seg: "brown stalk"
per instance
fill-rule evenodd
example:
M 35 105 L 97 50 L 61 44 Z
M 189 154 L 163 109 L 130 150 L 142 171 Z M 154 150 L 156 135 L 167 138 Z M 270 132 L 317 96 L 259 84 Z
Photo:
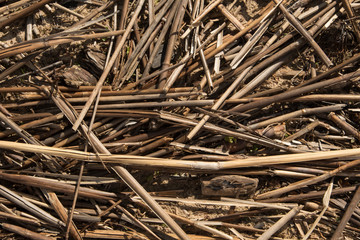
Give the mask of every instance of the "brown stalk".
M 315 90 L 341 83 L 341 82 L 345 82 L 349 81 L 354 78 L 358 78 L 360 75 L 360 71 L 356 71 L 342 76 L 316 83 L 306 86 L 300 87 L 302 88 L 291 89 L 283 93 L 278 94 L 274 96 L 268 97 L 259 101 L 257 101 L 249 103 L 243 105 L 239 105 L 231 109 L 231 111 L 244 112 L 251 109 L 257 108 L 261 108 L 273 103 L 285 100 L 291 98 L 300 96 L 302 94 L 308 93 Z
M 161 29 L 163 24 L 161 21 L 152 32 L 149 33 L 147 30 L 142 37 L 138 36 L 139 40 L 133 52 L 130 53 L 128 59 L 120 72 L 116 74 L 113 80 L 113 86 L 117 89 L 122 88 L 123 83 L 129 79 L 133 75 L 136 70 L 137 72 L 137 67 L 141 60 L 144 69 L 148 65 L 148 61 L 147 61 L 145 56 L 146 52 L 149 48 L 153 42 L 158 33 Z M 128 90 L 139 84 L 138 78 L 135 82 L 127 84 L 128 85 L 121 90 Z M 147 38 L 147 40 L 144 44 L 144 38 Z M 134 26 L 137 27 L 136 23 Z M 127 69 L 126 71 L 123 69 Z M 155 24 L 156 22 L 152 23 Z
M 47 194 L 49 198 L 49 201 L 51 205 L 60 218 L 63 222 L 67 222 L 68 218 L 68 215 L 66 210 L 62 204 L 59 200 L 56 194 L 52 192 L 48 192 Z M 77 240 L 81 240 L 82 238 L 76 227 L 76 226 L 71 220 L 70 227 L 70 233 L 73 239 Z
M 252 124 L 248 126 L 247 127 L 251 129 L 257 129 L 268 126 L 269 125 L 275 123 L 279 123 L 288 120 L 288 119 L 303 116 L 320 113 L 334 111 L 343 109 L 346 105 L 344 104 L 335 104 L 337 105 L 332 105 L 328 106 L 313 108 L 308 108 L 299 110 L 273 118 L 257 123 Z
M 185 101 L 173 101 L 153 102 L 146 102 L 145 106 L 143 102 L 133 103 L 115 104 L 111 104 L 101 105 L 97 108 L 102 109 L 124 109 L 143 108 L 164 107 L 174 107 L 195 106 L 208 106 L 213 104 L 215 100 L 189 100 Z M 75 109 L 81 109 L 81 107 L 75 107 Z
M 2 112 L 5 116 L 9 117 L 13 117 L 13 116 L 1 103 L 0 105 L 0 112 Z
M 351 217 L 357 207 L 358 203 L 360 200 L 360 187 L 357 187 L 352 199 L 345 212 L 336 230 L 332 236 L 331 240 L 336 240 L 341 238 L 342 233 L 345 228 L 347 223 Z
M 54 217 L 47 212 L 37 206 L 9 189 L 1 185 L 0 186 L 0 194 L 4 197 L 8 199 L 15 204 L 28 211 L 38 217 L 42 219 L 53 226 L 60 227 L 62 227 L 66 225 L 60 220 Z
M 283 12 L 287 19 L 294 27 L 309 43 L 327 66 L 328 67 L 332 66 L 333 64 L 321 48 L 311 36 L 311 35 L 302 25 L 292 14 L 287 11 L 287 9 L 282 5 L 284 4 L 280 4 L 279 7 L 282 12 Z M 275 2 L 278 2 L 278 0 L 275 0 Z
M 21 86 L 17 87 L 4 87 L 0 88 L 0 92 L 4 93 L 5 92 L 10 92 L 8 93 L 17 92 L 42 92 L 43 90 L 40 86 L 38 87 L 24 87 Z M 92 91 L 95 87 L 93 86 L 81 86 L 78 88 L 73 88 L 65 86 L 58 86 L 58 89 L 65 92 L 73 92 Z M 112 87 L 108 86 L 104 86 L 103 89 L 110 92 L 111 88 Z
M 37 233 L 22 227 L 17 226 L 12 224 L 6 223 L 0 223 L 1 227 L 6 230 L 12 232 L 16 233 L 20 235 L 29 239 L 38 240 L 55 240 L 52 238 L 48 237 L 45 235 Z
M 223 4 L 219 4 L 217 7 L 220 11 L 234 26 L 240 31 L 244 29 L 245 28 L 241 22 L 234 16 L 229 12 Z M 247 37 L 251 37 L 251 35 L 247 35 Z
M 51 122 L 62 119 L 64 115 L 61 113 L 59 114 L 58 114 L 47 117 L 24 124 L 19 126 L 22 129 L 27 129 L 35 127 L 42 124 Z M 6 130 L 2 132 L 0 132 L 0 139 L 5 137 L 15 132 L 14 130 Z M 2 118 L 1 114 L 0 117 L 1 118 Z
M 167 137 L 163 137 L 145 146 L 139 148 L 127 154 L 132 155 L 141 155 L 153 149 L 166 144 L 173 140 L 172 138 Z
M 293 218 L 299 213 L 303 206 L 297 206 L 299 207 L 295 207 L 285 215 L 273 225 L 257 239 L 260 240 L 266 240 L 271 238 L 273 234 L 274 234 L 288 222 Z
M 133 26 L 139 15 L 143 5 L 144 5 L 145 0 L 140 0 L 132 18 L 121 39 L 119 44 L 116 47 L 113 54 L 104 70 L 93 91 L 78 117 L 74 123 L 72 128 L 75 132 L 78 129 L 86 114 L 92 104 L 93 103 L 101 88 L 116 60 L 125 43 L 126 39 L 129 35 Z
M 360 30 L 358 24 L 354 18 L 355 18 L 355 15 L 353 11 L 349 0 L 342 0 L 343 7 L 345 8 L 347 15 L 351 22 L 353 27 L 356 38 L 358 43 L 360 42 Z
M 0 8 L 0 13 L 3 14 L 5 12 L 12 10 L 12 9 L 20 7 L 25 5 L 32 1 L 33 0 L 21 0 L 16 2 L 15 2 L 7 5 Z
M 319 121 L 317 120 L 315 120 L 315 121 L 309 124 L 302 129 L 290 136 L 284 139 L 283 141 L 290 141 L 294 140 L 303 135 L 311 131 L 316 127 L 320 125 Z
M 114 4 L 114 1 L 109 1 L 98 8 L 91 11 L 88 15 L 84 17 L 79 21 L 70 27 L 71 28 L 66 29 L 66 31 L 72 31 L 72 29 L 76 29 L 79 25 L 80 26 L 85 23 L 92 19 L 94 17 L 101 12 L 110 7 Z
M 105 143 L 117 137 L 121 136 L 126 133 L 148 122 L 149 120 L 148 118 L 140 120 L 138 123 L 137 123 L 133 125 L 126 128 L 124 128 L 102 139 L 101 140 L 102 143 Z
M 205 123 L 206 124 L 202 126 L 206 129 L 227 136 L 232 136 L 242 140 L 257 144 L 259 144 L 263 146 L 267 146 L 269 147 L 282 149 L 286 151 L 293 152 L 299 152 L 299 150 L 293 148 L 289 148 L 282 145 L 274 142 L 271 140 L 249 134 L 245 134 L 238 131 L 234 131 L 217 126 L 213 124 Z M 171 115 L 167 113 L 160 114 L 160 118 L 167 120 L 173 121 L 187 125 L 192 126 L 196 126 L 199 122 L 184 118 L 180 118 L 179 116 Z
M 246 159 L 240 158 L 234 158 L 229 161 L 213 162 L 190 161 L 163 159 L 143 156 L 123 155 L 96 154 L 79 151 L 43 146 L 34 145 L 19 143 L 14 143 L 10 146 L 7 141 L 0 141 L 0 148 L 37 153 L 47 154 L 55 156 L 66 157 L 70 157 L 79 160 L 90 162 L 114 163 L 123 165 L 142 166 L 149 166 L 163 168 L 192 169 L 213 170 L 219 170 L 246 167 L 256 167 L 273 165 L 277 164 L 294 163 L 313 161 L 317 161 L 327 159 L 333 159 L 345 157 L 352 157 L 357 155 L 360 151 L 358 148 L 352 149 L 303 153 L 278 155 L 262 157 L 250 157 Z M 62 183 L 57 183 L 49 182 L 49 186 L 59 187 Z M 1 172 L 1 176 L 8 178 L 12 176 Z M 12 181 L 16 181 L 16 180 L 11 177 Z M 22 176 L 28 179 L 28 176 Z
M 84 35 L 76 35 L 63 37 L 59 37 L 51 39 L 47 39 L 42 41 L 38 41 L 34 40 L 32 42 L 28 43 L 26 42 L 3 49 L 0 50 L 0 59 L 1 59 L 13 56 L 18 54 L 44 48 L 47 48 L 51 46 L 62 44 L 70 43 L 76 41 L 84 41 L 90 39 L 98 38 L 102 38 L 114 36 L 124 34 L 124 30 L 120 30 L 118 31 L 112 31 L 103 33 L 99 33 Z
M 41 143 L 30 134 L 20 127 L 13 121 L 5 116 L 4 114 L 0 112 L 0 119 L 7 125 L 15 132 L 25 140 L 29 143 L 39 145 L 41 145 Z M 55 171 L 61 168 L 58 162 L 59 159 L 48 157 L 50 156 L 42 155 L 42 161 L 50 170 Z
M 149 72 L 153 62 L 158 52 L 159 51 L 163 41 L 177 11 L 177 9 L 178 8 L 174 7 L 170 9 L 170 10 L 165 23 L 160 34 L 157 39 L 155 46 L 153 49 L 151 54 L 150 55 L 147 65 L 144 70 L 143 73 L 143 77 L 145 77 L 149 75 Z M 134 85 L 130 84 L 124 89 L 129 89 L 136 86 L 136 82 Z M 177 6 L 177 3 L 175 3 L 175 6 Z
M 76 12 L 61 5 L 57 3 L 52 3 L 52 5 L 56 7 L 77 17 L 83 19 L 85 18 L 83 15 L 79 14 Z M 96 25 L 102 28 L 105 28 L 106 30 L 107 27 L 99 23 L 96 23 Z M 78 23 L 72 26 L 72 27 L 78 24 Z M 86 17 L 87 17 L 91 16 L 89 15 L 87 16 Z
M 345 121 L 343 120 L 333 112 L 331 112 L 330 114 L 329 112 L 328 118 L 333 121 L 336 125 L 342 129 L 348 134 L 355 137 L 356 139 L 360 140 L 360 132 L 355 128 L 351 125 Z
M 177 5 L 172 6 L 176 7 L 178 11 L 176 13 L 174 17 L 170 31 L 170 35 L 167 43 L 163 62 L 162 63 L 162 71 L 170 66 L 171 57 L 172 57 L 175 45 L 175 43 L 178 37 L 179 26 L 180 26 L 184 16 L 186 4 L 187 4 L 188 0 L 180 0 L 182 1 L 178 1 Z M 159 84 L 158 88 L 161 89 L 165 86 L 166 79 L 168 76 L 168 72 L 165 72 L 160 75 L 159 80 Z
M 60 182 L 47 180 L 43 178 L 34 177 L 15 174 L 0 173 L 0 177 L 1 179 L 9 181 L 36 187 L 47 189 L 54 191 L 70 194 L 73 194 L 75 187 L 72 185 Z M 95 198 L 98 199 L 112 199 L 117 197 L 117 195 L 113 193 L 101 191 L 83 187 L 80 187 L 79 191 L 79 195 L 83 197 Z
M 21 224 L 32 225 L 39 227 L 43 226 L 45 224 L 40 221 L 36 220 L 32 218 L 25 217 L 19 216 L 10 211 L 12 213 L 8 213 L 0 211 L 0 218 L 3 219 L 7 219 L 15 221 Z
M 192 26 L 197 26 L 202 19 L 212 10 L 223 1 L 221 0 L 216 0 L 212 2 L 206 7 L 205 8 L 192 22 Z
M 171 217 L 175 219 L 179 222 L 190 225 L 191 226 L 197 229 L 208 232 L 208 233 L 215 234 L 217 235 L 213 228 L 207 227 L 202 227 L 204 226 L 199 224 L 195 221 L 184 217 L 179 216 L 179 215 L 168 212 L 168 213 Z M 144 208 L 148 208 L 145 204 L 139 201 L 134 202 Z M 192 237 L 191 239 L 193 239 Z
M 9 24 L 21 18 L 25 17 L 43 6 L 53 1 L 54 0 L 40 0 L 42 1 L 32 4 L 28 7 L 19 11 L 19 12 L 5 20 L 1 22 L 0 23 L 0 29 Z
M 160 22 L 167 12 L 172 5 L 174 1 L 168 1 L 161 10 L 156 16 L 156 17 L 150 26 L 146 30 L 142 36 L 136 47 L 122 68 L 117 79 L 116 77 L 113 84 L 116 88 L 120 88 L 123 82 L 129 79 L 133 74 L 139 62 L 139 59 L 143 59 L 143 56 L 149 47 L 151 42 L 153 41 L 156 35 L 155 33 L 161 29 L 157 26 L 161 26 Z
M 257 26 L 270 10 L 270 8 L 274 6 L 273 2 L 271 2 L 263 9 L 266 9 L 261 17 L 258 18 L 253 21 L 246 27 L 238 33 L 225 40 L 222 45 L 218 47 L 214 50 L 210 52 L 205 51 L 206 59 L 208 59 L 214 56 L 218 53 L 222 51 L 228 46 L 235 41 L 243 36 L 247 33 L 252 29 Z M 199 66 L 199 62 L 194 63 L 188 67 L 187 72 L 191 72 Z
M 290 195 L 280 198 L 273 198 L 261 200 L 259 200 L 260 202 L 271 203 L 275 203 L 280 202 L 278 203 L 291 202 L 301 202 L 306 200 L 322 198 L 324 195 L 326 191 L 321 190 L 323 191 L 319 191 L 306 193 Z M 330 196 L 340 195 L 342 194 L 351 192 L 356 190 L 356 186 L 349 186 L 351 187 L 346 187 L 335 189 L 334 188 Z
M 256 196 L 256 199 L 260 199 L 273 198 L 281 195 L 282 194 L 295 190 L 320 182 L 337 175 L 339 173 L 356 166 L 360 164 L 360 160 L 355 160 L 350 162 L 331 171 L 325 173 L 319 176 L 312 177 L 298 182 L 293 183 L 285 187 L 268 192 Z
M 137 219 L 128 211 L 124 208 L 119 205 L 119 202 L 114 202 L 113 200 L 109 200 L 109 201 L 112 205 L 111 207 L 117 208 L 118 209 L 122 212 L 139 226 L 147 232 L 154 238 L 160 240 L 161 240 L 150 228 L 143 223 Z
M 240 73 L 245 69 L 271 53 L 278 48 L 284 44 L 288 41 L 294 38 L 296 34 L 294 33 L 290 33 L 272 45 L 262 52 L 250 58 L 243 64 L 237 68 L 232 72 L 230 68 L 222 73 L 220 74 L 224 75 L 224 78 L 228 78 L 235 75 L 235 76 Z M 301 39 L 290 45 L 284 48 L 269 58 L 268 62 L 272 62 L 281 57 L 288 55 L 289 51 L 293 50 L 305 43 Z M 320 17 L 326 14 L 331 15 L 331 11 L 336 11 L 332 9 L 336 6 L 336 2 L 329 3 L 329 5 L 316 15 L 305 23 L 303 25 L 306 27 L 310 25 L 314 21 Z M 318 28 L 321 24 L 318 23 L 314 25 L 314 28 Z M 320 23 L 324 24 L 326 22 L 322 21 Z M 300 45 L 298 41 L 300 41 Z
M 129 0 L 124 0 L 121 5 L 122 7 L 121 16 L 118 24 L 117 29 L 121 30 L 125 29 L 125 22 L 128 15 L 128 10 Z M 116 73 L 118 69 L 120 61 L 120 54 L 115 61 L 115 62 L 113 65 L 113 73 Z M 115 49 L 117 45 L 118 46 L 121 41 L 122 36 L 118 36 L 115 43 Z
M 23 58 L 15 64 L 8 68 L 2 72 L 0 74 L 0 81 L 4 79 L 4 78 L 17 70 L 21 68 L 27 64 L 34 58 L 41 53 L 39 52 L 41 51 L 37 51 L 37 52 L 31 54 Z
M 137 194 L 148 204 L 151 208 L 170 228 L 180 239 L 185 240 L 189 239 L 185 232 L 179 227 L 176 223 L 161 207 L 149 194 L 137 181 L 126 169 L 120 166 L 113 166 L 111 167 L 120 178 Z M 61 110 L 66 115 L 70 122 L 74 124 L 76 119 L 79 119 L 76 111 L 72 107 L 59 92 L 60 95 L 51 95 L 52 99 Z M 103 145 L 93 132 L 88 130 L 88 127 L 80 121 L 82 135 L 87 138 L 97 153 L 99 152 L 105 154 L 109 155 L 110 153 Z M 104 164 L 101 157 L 100 162 Z M 99 153 L 95 155 L 99 158 Z

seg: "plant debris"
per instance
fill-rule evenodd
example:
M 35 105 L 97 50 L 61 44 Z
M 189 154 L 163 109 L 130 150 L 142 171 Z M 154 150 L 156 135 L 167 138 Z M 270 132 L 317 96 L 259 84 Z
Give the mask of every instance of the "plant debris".
M 266 1 L 254 0 L 144 0 L 128 1 L 98 0 L 94 1 L 0 0 L 0 236 L 4 239 L 293 239 L 360 239 L 359 181 L 360 173 L 359 147 L 360 57 L 360 0 L 327 1 L 283 0 Z

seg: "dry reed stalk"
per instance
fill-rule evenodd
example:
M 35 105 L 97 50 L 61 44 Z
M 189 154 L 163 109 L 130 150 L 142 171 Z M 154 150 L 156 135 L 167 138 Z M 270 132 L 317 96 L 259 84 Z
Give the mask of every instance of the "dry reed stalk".
M 83 16 L 81 20 L 77 22 L 69 28 L 64 31 L 68 31 L 66 32 L 72 31 L 76 29 L 80 26 L 86 23 L 101 12 L 110 7 L 115 3 L 112 1 L 110 1 L 106 3 L 101 5 L 99 8 L 95 9 L 88 14 L 88 15 L 84 17 Z
M 214 50 L 210 52 L 205 51 L 206 60 L 214 56 L 218 53 L 222 51 L 228 46 L 235 41 L 243 36 L 247 33 L 253 28 L 256 27 L 267 14 L 274 5 L 274 4 L 275 3 L 271 2 L 263 9 L 266 9 L 262 15 L 258 18 L 253 21 L 246 27 L 238 33 L 226 40 L 224 42 L 221 46 L 218 47 Z M 191 72 L 199 66 L 199 62 L 194 63 L 188 67 L 187 72 Z
M 334 112 L 330 112 L 332 113 L 329 113 L 328 118 L 333 121 L 336 125 L 342 129 L 348 134 L 355 137 L 356 139 L 360 140 L 360 132 L 355 128 L 344 120 L 340 119 L 339 115 L 338 117 Z
M 271 16 L 267 15 L 262 20 L 262 22 L 256 31 L 243 47 L 241 49 L 238 53 L 235 54 L 235 56 L 231 62 L 230 65 L 232 69 L 236 69 L 238 66 L 250 52 L 267 30 L 270 24 L 273 20 L 275 16 Z
M 72 185 L 54 180 L 47 180 L 43 178 L 40 178 L 15 174 L 0 173 L 0 177 L 1 179 L 9 181 L 27 185 L 51 190 L 53 191 L 71 194 L 74 192 L 75 187 Z M 85 197 L 100 199 L 106 199 L 106 200 L 115 198 L 118 196 L 114 193 L 112 193 L 93 189 L 84 187 L 80 187 L 79 194 L 80 196 Z
M 33 218 L 19 216 L 15 214 L 9 210 L 9 213 L 0 211 L 0 218 L 4 219 L 8 219 L 13 220 L 21 224 L 33 225 L 39 227 L 43 226 L 45 224 L 40 221 Z
M 320 182 L 337 175 L 339 173 L 348 169 L 356 166 L 360 164 L 360 160 L 355 160 L 328 172 L 326 172 L 319 176 L 316 176 L 302 180 L 298 182 L 293 183 L 285 187 L 281 188 L 268 192 L 256 196 L 256 199 L 261 199 L 272 198 L 280 196 L 282 194 L 298 189 Z
M 312 91 L 337 84 L 344 82 L 347 82 L 354 78 L 357 79 L 360 75 L 360 71 L 356 71 L 356 72 L 349 73 L 342 76 L 331 79 L 305 86 L 301 87 L 302 88 L 291 89 L 283 93 L 278 94 L 274 96 L 268 97 L 259 101 L 257 101 L 249 103 L 243 105 L 239 105 L 231 109 L 231 111 L 235 111 L 242 112 L 252 109 L 257 108 L 261 108 L 273 103 L 286 100 L 287 99 L 299 96 L 302 94 L 308 93 Z
M 56 194 L 52 192 L 48 192 L 47 195 L 49 199 L 48 199 L 53 208 L 63 222 L 67 222 L 68 218 L 67 211 L 59 200 Z M 77 240 L 81 240 L 82 238 L 75 224 L 71 221 L 70 226 L 70 233 L 73 239 Z
M 355 15 L 353 11 L 349 0 L 342 0 L 343 7 L 345 8 L 346 12 L 347 15 L 351 22 L 352 26 L 353 27 L 355 36 L 358 43 L 360 42 L 360 30 L 358 24 L 355 19 Z
M 241 22 L 227 10 L 227 9 L 223 4 L 219 4 L 217 7 L 220 11 L 234 26 L 240 31 L 244 29 L 245 28 Z M 251 37 L 250 35 L 249 37 Z
M 174 139 L 167 137 L 163 137 L 145 146 L 139 148 L 133 151 L 128 153 L 130 155 L 143 155 L 143 154 L 152 150 L 160 146 L 167 144 Z
M 117 78 L 114 79 L 113 86 L 116 86 L 116 88 L 120 88 L 124 81 L 128 80 L 133 74 L 140 60 L 150 46 L 150 42 L 151 43 L 155 37 L 154 33 L 156 28 L 160 26 L 160 22 L 172 5 L 174 1 L 170 0 L 172 1 L 167 1 L 160 11 L 156 16 L 151 25 L 147 28 L 145 32 L 136 46 L 134 50 L 120 71 Z
M 19 234 L 19 235 L 29 239 L 38 240 L 54 240 L 54 238 L 48 237 L 46 235 L 37 233 L 25 228 L 17 226 L 12 224 L 6 223 L 0 223 L 1 227 L 6 230 L 12 232 Z
M 4 197 L 8 199 L 15 204 L 26 210 L 30 212 L 36 216 L 42 219 L 53 226 L 60 227 L 62 227 L 66 225 L 61 221 L 35 205 L 17 194 L 9 189 L 1 185 L 0 186 L 0 194 Z
M 35 127 L 43 124 L 62 119 L 64 115 L 62 113 L 58 113 L 60 114 L 53 115 L 37 120 L 35 120 L 19 126 L 19 128 L 24 129 L 24 130 L 27 129 Z M 15 132 L 15 130 L 6 130 L 2 132 L 0 132 L 0 139 L 5 137 Z M 0 115 L 0 119 L 4 117 Z
M 341 220 L 339 224 L 331 238 L 331 240 L 333 240 L 340 239 L 343 231 L 344 230 L 347 223 L 351 217 L 354 211 L 357 207 L 360 200 L 360 187 L 357 187 L 357 188 Z
M 29 143 L 38 145 L 42 145 L 39 141 L 30 134 L 20 127 L 13 121 L 5 116 L 4 114 L 0 112 L 0 119 L 15 132 L 26 141 Z M 44 155 L 43 154 L 41 160 L 50 170 L 55 171 L 61 168 L 60 164 L 59 166 L 59 160 L 61 159 L 52 158 L 48 156 Z
M 221 75 L 224 75 L 224 78 L 229 78 L 236 75 L 240 73 L 245 69 L 252 65 L 284 44 L 295 37 L 296 34 L 290 33 L 272 45 L 262 52 L 250 58 L 243 64 L 233 71 L 232 72 L 230 68 L 222 72 Z M 336 2 L 332 2 L 325 8 L 316 15 L 303 24 L 305 27 L 310 25 L 314 21 L 320 17 L 323 16 L 314 26 L 312 29 L 316 32 L 329 18 L 331 16 L 335 13 Z M 287 55 L 289 55 L 289 51 L 291 51 L 301 46 L 304 42 L 300 39 L 294 43 L 282 49 L 275 54 L 274 54 L 266 60 L 268 62 L 263 64 L 265 67 L 269 63 L 271 63 L 277 59 Z
M 178 34 L 179 28 L 182 22 L 185 12 L 185 10 L 188 0 L 180 0 L 182 1 L 178 1 L 177 5 L 173 6 L 177 8 L 170 31 L 169 40 L 168 38 L 164 57 L 162 63 L 162 71 L 170 66 L 171 58 L 172 57 L 176 41 L 178 37 Z M 163 88 L 165 83 L 168 76 L 168 72 L 163 72 L 159 77 L 159 84 L 158 88 L 161 89 Z
M 12 73 L 16 71 L 26 65 L 34 58 L 40 54 L 40 51 L 37 51 L 23 58 L 15 64 L 8 68 L 2 72 L 0 74 L 0 80 L 6 81 L 7 80 L 2 80 L 6 77 Z
M 262 202 L 266 202 L 271 203 L 282 202 L 280 203 L 287 202 L 302 202 L 307 200 L 314 199 L 322 198 L 324 195 L 326 191 L 320 191 L 306 193 L 303 193 L 299 194 L 289 195 L 285 197 L 277 198 L 273 198 L 261 200 L 258 201 Z M 349 187 L 345 187 L 341 188 L 333 189 L 331 196 L 340 195 L 346 193 L 351 192 L 356 190 L 356 186 L 353 186 Z
M 149 57 L 149 59 L 145 68 L 143 72 L 143 77 L 145 77 L 149 75 L 149 72 L 153 62 L 160 48 L 168 30 L 177 11 L 177 7 L 173 7 L 170 11 L 166 19 L 166 21 L 159 36 L 158 37 L 155 45 Z M 130 88 L 137 86 L 134 84 L 127 84 L 129 85 L 124 88 L 126 89 L 132 89 Z
M 198 106 L 209 106 L 213 104 L 215 100 L 187 100 L 185 101 L 174 101 L 154 102 L 146 102 L 146 105 L 142 102 L 134 103 L 112 104 L 100 105 L 99 104 L 98 109 L 125 109 L 144 108 L 165 107 L 183 107 L 187 106 L 191 107 Z M 75 107 L 75 109 L 81 109 L 81 107 Z
M 56 3 L 52 3 L 51 5 L 56 7 L 57 8 L 69 13 L 81 19 L 83 19 L 86 17 L 82 15 L 76 12 L 61 5 L 55 2 Z M 99 23 L 96 23 L 96 25 L 102 28 L 105 28 L 106 30 L 107 27 Z M 89 16 L 85 16 L 87 17 Z
M 243 133 L 240 131 L 233 131 L 226 128 L 223 128 L 213 124 L 207 123 L 205 123 L 204 128 L 213 132 L 219 133 L 225 136 L 232 136 L 242 140 L 261 145 L 284 150 L 288 152 L 301 152 L 303 151 L 294 148 L 290 148 L 283 145 L 277 143 L 272 140 L 268 139 L 265 139 L 261 137 Z M 199 122 L 195 121 L 191 119 L 185 118 L 171 114 L 163 112 L 161 112 L 160 117 L 161 119 L 176 122 L 190 126 L 196 126 Z
M 16 2 L 15 2 L 4 6 L 0 8 L 0 14 L 3 14 L 5 12 L 12 10 L 12 9 L 20 7 L 25 5 L 32 1 L 33 0 L 21 0 Z
M 76 41 L 84 41 L 89 39 L 100 38 L 104 38 L 124 34 L 124 30 L 120 30 L 118 31 L 112 31 L 103 33 L 99 33 L 83 35 L 76 35 L 61 37 L 62 36 L 59 37 L 48 39 L 41 41 L 33 40 L 32 42 L 28 43 L 26 42 L 3 49 L 0 50 L 0 59 L 1 59 L 13 56 L 22 53 L 50 47 L 56 45 L 70 43 Z
M 299 213 L 302 208 L 302 206 L 297 206 L 299 207 L 295 207 L 285 215 L 278 221 L 265 232 L 257 239 L 260 240 L 266 240 L 271 238 L 273 234 L 274 234 L 281 228 L 289 221 L 293 218 Z
M 332 66 L 333 64 L 331 61 L 320 47 L 316 42 L 311 36 L 311 35 L 302 25 L 290 12 L 288 12 L 286 8 L 280 3 L 279 7 L 282 12 L 283 12 L 287 19 L 292 25 L 309 43 L 327 66 L 328 67 Z M 277 0 L 275 0 L 275 2 L 280 2 Z
M 252 124 L 248 126 L 247 127 L 251 129 L 257 129 L 268 126 L 269 125 L 275 123 L 280 123 L 289 119 L 292 118 L 314 114 L 321 113 L 326 113 L 335 110 L 335 111 L 343 109 L 347 105 L 343 104 L 339 104 L 335 105 L 321 107 L 303 109 L 299 110 L 286 114 L 273 118 L 257 123 Z
M 154 233 L 150 228 L 136 218 L 128 211 L 124 208 L 119 205 L 120 201 L 120 200 L 117 202 L 112 201 L 114 200 L 110 200 L 108 201 L 112 204 L 111 208 L 116 208 L 123 212 L 125 215 L 140 227 L 150 234 L 150 236 L 156 239 L 161 240 L 161 238 Z
M 102 139 L 101 140 L 102 143 L 108 142 L 109 141 L 126 133 L 144 124 L 148 122 L 149 120 L 148 118 L 140 120 L 137 124 L 130 126 L 126 128 L 124 128 Z
M 225 239 L 229 239 L 230 236 L 219 231 L 213 228 L 207 227 L 202 224 L 200 224 L 196 221 L 177 215 L 179 214 L 168 213 L 168 214 L 179 222 L 186 224 L 203 231 L 207 232 L 211 234 L 217 235 L 218 237 L 222 237 Z M 148 208 L 144 203 L 136 200 L 135 199 L 135 203 L 145 208 Z
M 20 87 L 4 87 L 0 88 L 0 92 L 3 93 L 26 92 L 42 92 L 43 90 L 40 86 L 36 87 L 24 87 L 18 86 Z M 64 86 L 58 86 L 58 88 L 60 91 L 67 92 L 80 92 L 91 91 L 96 87 L 92 86 L 80 86 L 79 88 L 75 88 Z M 107 91 L 111 91 L 111 87 L 109 86 L 103 86 L 103 90 Z
M 360 151 L 359 149 L 354 149 L 338 150 L 322 152 L 287 154 L 277 156 L 255 157 L 250 157 L 246 159 L 241 159 L 235 158 L 231 161 L 215 162 L 190 161 L 163 159 L 143 156 L 121 155 L 98 154 L 88 153 L 80 151 L 63 149 L 51 147 L 19 143 L 14 143 L 10 145 L 8 141 L 0 141 L 0 148 L 37 153 L 45 154 L 67 158 L 68 157 L 87 162 L 99 162 L 119 164 L 123 165 L 142 166 L 147 166 L 163 168 L 211 170 L 217 170 L 237 168 L 248 167 L 256 167 L 273 165 L 278 164 L 293 163 L 297 163 L 311 161 L 317 161 L 321 160 L 356 156 Z
M 34 11 L 51 2 L 53 1 L 51 0 L 41 0 L 41 1 L 30 5 L 30 6 L 26 8 L 21 10 L 14 15 L 10 16 L 9 18 L 1 22 L 0 23 L 0 29 L 13 22 L 19 19 L 20 18 L 25 17 L 30 14 Z
M 140 0 L 131 20 L 128 25 L 119 43 L 116 47 L 113 54 L 96 85 L 93 91 L 78 117 L 74 123 L 72 128 L 75 132 L 78 129 L 86 114 L 90 107 L 94 101 L 100 90 L 109 73 L 121 51 L 128 36 L 129 35 L 134 24 L 137 19 L 144 4 L 145 0 Z
M 130 233 L 118 230 L 111 230 L 95 229 L 97 230 L 92 230 L 86 231 L 82 233 L 82 237 L 86 239 L 116 239 L 121 240 L 138 239 L 142 239 L 149 240 L 149 238 L 147 238 L 143 235 L 139 233 L 135 233 L 131 234 Z
M 177 224 L 161 207 L 149 194 L 137 181 L 126 169 L 120 166 L 111 166 L 112 170 L 137 194 L 144 200 L 157 215 L 160 218 L 167 224 L 170 228 L 180 239 L 185 240 L 189 239 L 185 232 L 180 228 Z M 74 124 L 78 118 L 77 113 L 65 99 L 61 94 L 61 92 L 58 92 L 59 96 L 51 95 L 52 99 L 65 115 L 66 115 L 70 122 Z M 110 153 L 103 145 L 100 141 L 94 134 L 92 131 L 89 131 L 88 127 L 81 121 L 79 126 L 81 126 L 81 133 L 86 137 L 93 147 L 96 153 L 110 154 Z M 95 155 L 99 157 L 99 154 Z

